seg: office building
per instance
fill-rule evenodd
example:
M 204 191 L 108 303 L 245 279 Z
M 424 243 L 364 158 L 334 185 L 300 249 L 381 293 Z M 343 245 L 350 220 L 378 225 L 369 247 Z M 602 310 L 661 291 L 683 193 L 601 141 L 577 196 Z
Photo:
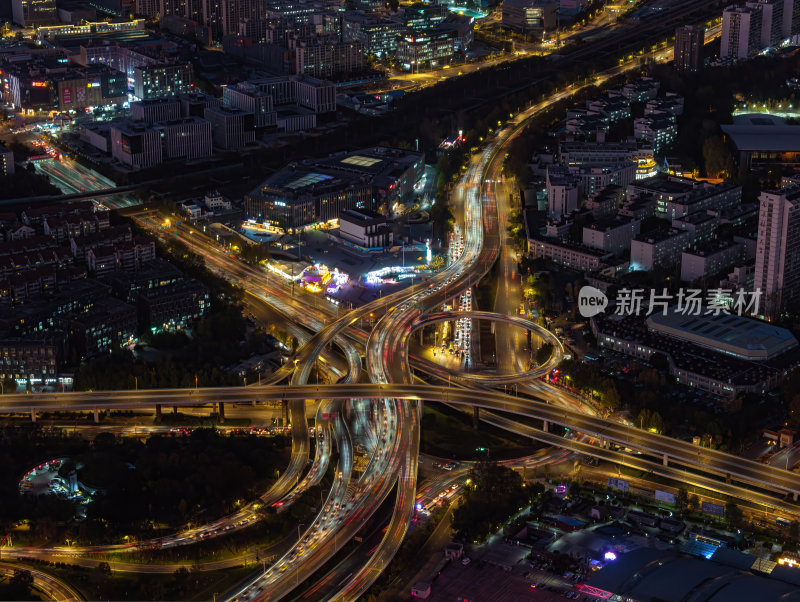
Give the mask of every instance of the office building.
M 160 132 L 163 146 L 162 155 L 165 160 L 177 159 L 192 160 L 211 157 L 213 153 L 212 132 L 212 126 L 209 121 L 195 116 L 190 116 L 159 122 L 155 126 L 156 131 Z
M 704 28 L 690 25 L 677 28 L 675 33 L 674 54 L 674 64 L 677 69 L 685 71 L 698 71 L 703 67 L 704 61 L 704 39 L 705 33 Z
M 754 283 L 754 291 L 760 291 L 764 315 L 775 318 L 790 304 L 796 304 L 800 291 L 800 187 L 761 192 L 760 203 Z
M 449 64 L 452 60 L 455 52 L 455 38 L 454 31 L 450 29 L 437 29 L 428 30 L 399 36 L 397 41 L 396 58 L 402 69 L 409 71 L 415 71 L 419 69 L 439 67 Z
M 58 23 L 56 0 L 11 0 L 11 6 L 14 24 L 24 27 L 34 27 L 38 25 L 48 25 Z
M 133 68 L 133 91 L 136 98 L 143 100 L 176 95 L 194 91 L 192 65 L 179 63 L 167 64 L 161 64 L 145 65 Z
M 255 142 L 255 122 L 253 113 L 234 107 L 218 106 L 220 107 L 210 107 L 205 110 L 205 119 L 211 123 L 213 144 L 220 149 L 232 151 L 241 149 Z
M 205 108 L 221 106 L 222 100 L 204 93 L 198 92 L 186 93 L 177 96 L 181 106 L 181 116 L 186 117 L 194 116 L 204 118 Z
M 372 249 L 391 247 L 393 243 L 393 233 L 390 220 L 384 216 L 375 212 L 364 209 L 346 209 L 340 212 L 339 219 L 340 229 L 339 236 L 345 240 L 363 248 Z
M 131 115 L 134 120 L 152 123 L 161 121 L 177 119 L 181 117 L 181 102 L 176 98 L 155 98 L 134 102 L 130 104 Z
M 418 33 L 427 30 L 434 29 L 446 20 L 449 12 L 447 7 L 439 4 L 425 4 L 421 2 L 403 8 L 401 15 L 401 21 L 403 25 L 409 33 Z
M 720 58 L 734 60 L 746 60 L 756 55 L 762 49 L 761 40 L 762 11 L 759 5 L 736 6 L 732 5 L 724 8 L 722 25 Z
M 343 210 L 350 209 L 373 211 L 382 208 L 387 208 L 411 194 L 424 172 L 424 162 L 422 154 L 383 147 L 374 147 L 291 165 L 273 175 L 245 196 L 245 211 L 249 218 L 285 229 L 293 229 L 337 219 Z
M 364 67 L 364 52 L 363 45 L 359 42 L 343 42 L 335 40 L 316 39 L 299 41 L 293 47 L 295 58 L 294 73 L 303 74 L 318 78 L 331 79 L 363 71 Z
M 120 122 L 112 125 L 110 129 L 111 153 L 113 158 L 128 166 L 141 169 L 151 167 L 162 163 L 163 157 L 161 138 L 161 132 L 148 124 L 141 122 Z
M 343 19 L 343 40 L 349 42 L 356 42 L 361 44 L 366 54 L 381 58 L 393 56 L 396 50 L 398 37 L 402 31 L 402 26 L 399 21 L 391 19 L 352 12 L 346 12 Z
M 231 107 L 252 113 L 254 117 L 254 128 L 271 127 L 277 125 L 277 114 L 274 109 L 272 96 L 268 94 L 249 82 L 241 82 L 232 86 L 226 86 L 223 90 L 223 104 L 227 107 Z
M 551 0 L 503 0 L 502 7 L 502 25 L 510 29 L 524 33 L 538 32 L 540 36 L 546 30 L 556 27 L 556 14 L 558 7 L 558 2 Z

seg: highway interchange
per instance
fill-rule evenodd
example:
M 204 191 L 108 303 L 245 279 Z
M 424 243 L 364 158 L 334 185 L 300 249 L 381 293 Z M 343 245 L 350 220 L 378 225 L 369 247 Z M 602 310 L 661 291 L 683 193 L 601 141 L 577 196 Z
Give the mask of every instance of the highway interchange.
M 481 409 L 481 420 L 553 445 L 557 450 L 531 460 L 536 464 L 561 461 L 572 452 L 591 455 L 793 514 L 798 508 L 780 496 L 800 494 L 800 475 L 600 418 L 568 392 L 537 379 L 560 361 L 564 351 L 558 338 L 537 325 L 508 315 L 508 311 L 460 313 L 440 311 L 449 300 L 477 283 L 501 255 L 506 267 L 514 264 L 500 238 L 506 221 L 498 207 L 496 187 L 502 180 L 502 161 L 509 144 L 523 129 L 528 120 L 554 102 L 571 97 L 581 86 L 570 86 L 515 116 L 474 154 L 454 192 L 463 213 L 464 251 L 451 265 L 428 280 L 345 313 L 325 301 L 296 295 L 279 277 L 234 259 L 188 224 L 166 233 L 151 213 L 137 215 L 138 222 L 165 238 L 182 240 L 203 255 L 207 266 L 242 286 L 255 301 L 267 304 L 287 318 L 286 327 L 302 344 L 295 361 L 282 367 L 266 383 L 247 387 L 85 392 L 2 396 L 0 406 L 3 412 L 31 412 L 139 408 L 165 405 L 185 407 L 248 402 L 278 401 L 285 403 L 292 427 L 292 453 L 289 465 L 276 482 L 258 501 L 214 522 L 150 542 L 89 548 L 9 549 L 31 555 L 84 557 L 91 552 L 111 554 L 152 546 L 167 548 L 190 544 L 253 524 L 258 518 L 256 503 L 271 506 L 279 513 L 332 469 L 335 480 L 314 521 L 264 570 L 227 595 L 230 600 L 283 599 L 308 580 L 362 529 L 394 490 L 392 516 L 384 535 L 370 558 L 325 595 L 324 599 L 354 600 L 367 591 L 391 561 L 404 538 L 415 509 L 422 405 L 425 400 Z M 489 319 L 532 330 L 555 345 L 553 357 L 542 366 L 529 372 L 526 364 L 514 374 L 468 374 L 451 371 L 419 357 L 413 345 L 413 333 L 426 324 L 466 317 Z M 636 66 L 645 54 L 597 75 L 583 85 L 600 84 Z M 315 423 L 317 446 L 312 460 L 305 406 L 309 399 L 318 404 Z M 360 476 L 353 471 L 355 440 L 365 447 L 370 460 Z M 331 384 L 309 384 L 309 377 L 317 361 Z M 567 426 L 583 435 L 568 439 L 549 431 L 552 424 Z M 514 383 L 520 395 L 507 395 L 492 388 Z M 542 422 L 542 428 L 534 428 L 511 417 L 521 416 Z M 641 455 L 612 450 L 609 443 L 640 451 Z M 363 329 L 364 317 L 380 316 L 371 329 Z M 664 60 L 670 51 L 654 50 L 649 57 Z M 524 363 L 512 353 L 517 369 Z M 513 272 L 505 268 L 505 277 L 513 279 Z M 364 370 L 370 382 L 361 382 Z

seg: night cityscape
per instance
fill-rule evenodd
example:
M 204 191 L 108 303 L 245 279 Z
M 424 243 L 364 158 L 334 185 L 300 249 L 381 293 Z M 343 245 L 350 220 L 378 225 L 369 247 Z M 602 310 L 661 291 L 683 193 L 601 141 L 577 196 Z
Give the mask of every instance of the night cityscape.
M 0 600 L 111 601 L 381 601 L 788 602 L 800 600 L 800 0 L 326 0 L 3 0 L 0 17 Z

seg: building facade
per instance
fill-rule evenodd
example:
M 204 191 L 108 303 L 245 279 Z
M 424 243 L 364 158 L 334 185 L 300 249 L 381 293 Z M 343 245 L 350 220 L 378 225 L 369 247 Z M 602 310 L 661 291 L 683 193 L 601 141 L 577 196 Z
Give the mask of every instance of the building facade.
M 759 198 L 760 203 L 754 283 L 754 291 L 760 291 L 765 316 L 776 317 L 791 303 L 795 302 L 800 294 L 800 188 L 793 188 L 762 192 Z
M 689 25 L 677 28 L 675 33 L 674 54 L 674 63 L 676 68 L 683 71 L 698 71 L 703 67 L 704 59 L 704 40 L 705 32 L 703 28 Z

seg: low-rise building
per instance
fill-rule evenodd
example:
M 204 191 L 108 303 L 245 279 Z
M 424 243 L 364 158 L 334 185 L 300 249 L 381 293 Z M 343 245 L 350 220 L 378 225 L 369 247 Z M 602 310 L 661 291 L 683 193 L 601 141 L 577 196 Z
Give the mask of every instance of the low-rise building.
M 670 267 L 680 262 L 682 252 L 692 243 L 691 234 L 686 231 L 670 230 L 659 230 L 636 236 L 631 243 L 631 249 L 630 266 L 632 270 L 651 270 L 655 268 Z
M 706 244 L 698 247 L 694 246 L 684 251 L 681 258 L 681 281 L 690 282 L 698 279 L 717 274 L 734 266 L 743 260 L 744 249 L 742 244 L 734 241 L 722 241 L 715 244 Z
M 181 329 L 193 320 L 199 318 L 207 312 L 210 306 L 210 295 L 208 289 L 199 281 L 192 279 L 188 279 L 153 289 L 142 290 L 137 297 L 139 312 L 139 323 L 142 331 L 148 330 L 153 333 Z
M 57 341 L 48 337 L 12 337 L 10 338 L 0 338 L 0 381 L 8 378 L 31 381 L 50 381 L 56 379 L 60 362 L 61 351 Z
M 641 222 L 635 219 L 620 217 L 609 217 L 598 219 L 593 223 L 583 228 L 583 245 L 618 255 L 622 254 L 630 249 L 633 238 L 639 234 Z
M 655 154 L 659 154 L 676 139 L 678 130 L 676 121 L 674 117 L 668 114 L 654 115 L 634 119 L 634 137 L 644 140 L 647 144 L 651 145 Z
M 340 226 L 340 238 L 365 248 L 383 248 L 391 246 L 393 242 L 393 233 L 390 220 L 384 216 L 373 211 L 365 210 L 346 209 L 340 212 L 339 220 Z
M 605 261 L 611 258 L 612 254 L 601 250 L 564 240 L 537 236 L 529 239 L 528 244 L 529 253 L 535 258 L 545 258 L 571 269 L 583 271 L 595 271 L 602 268 Z

